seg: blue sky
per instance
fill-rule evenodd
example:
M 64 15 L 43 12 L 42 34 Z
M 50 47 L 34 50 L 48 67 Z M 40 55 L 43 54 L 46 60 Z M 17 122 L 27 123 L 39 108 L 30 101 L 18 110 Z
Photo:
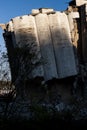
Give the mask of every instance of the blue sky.
M 37 8 L 35 9 L 40 8 L 54 8 L 52 9 L 61 11 L 66 10 L 66 9 L 68 5 L 68 2 L 71 0 L 0 0 L 0 23 L 5 23 L 9 22 L 11 18 L 13 18 L 17 16 L 21 16 L 26 14 L 30 14 L 32 9 Z M 0 45 L 4 46 L 4 41 L 2 36 L 2 32 L 0 28 Z
M 9 22 L 11 18 L 13 18 L 17 16 L 21 16 L 26 14 L 30 14 L 32 9 L 37 8 L 35 9 L 40 8 L 54 8 L 52 9 L 61 11 L 66 10 L 66 9 L 68 5 L 68 2 L 71 0 L 0 0 L 0 23 L 5 23 Z M 0 46 L 1 44 L 3 49 L 4 43 L 4 39 L 3 41 L 2 32 L 0 28 Z
M 52 9 L 61 11 L 66 10 L 66 9 L 68 5 L 68 2 L 71 0 L 0 0 L 0 23 L 5 23 L 9 22 L 11 18 L 13 18 L 17 16 L 21 16 L 26 14 L 30 14 L 32 9 L 37 8 L 35 9 L 40 8 L 54 8 Z M 3 44 L 4 41 L 2 36 L 2 32 L 0 28 L 0 45 L 4 46 L 4 42 Z
M 0 0 L 0 23 L 4 23 L 8 22 L 11 18 L 18 16 L 25 15 L 23 14 L 28 14 L 30 13 L 32 9 L 37 8 L 47 7 L 48 8 L 52 8 L 56 10 L 65 10 L 67 8 L 68 4 L 68 2 L 71 0 Z
M 61 11 L 66 10 L 67 6 L 68 8 L 68 2 L 71 0 L 0 0 L 0 23 L 5 23 L 9 22 L 11 18 L 13 18 L 17 16 L 21 16 L 26 14 L 30 14 L 32 9 L 43 8 L 41 7 L 46 8 L 54 8 L 52 9 Z M 0 44 L 2 47 L 4 51 L 4 41 L 2 36 L 2 32 L 0 28 Z

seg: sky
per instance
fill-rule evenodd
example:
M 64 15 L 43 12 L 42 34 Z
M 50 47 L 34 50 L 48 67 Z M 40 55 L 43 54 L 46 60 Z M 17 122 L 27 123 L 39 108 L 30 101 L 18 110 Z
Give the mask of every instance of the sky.
M 63 11 L 67 9 L 68 5 L 68 2 L 71 0 L 0 0 L 0 23 L 8 23 L 10 20 L 11 19 L 18 16 L 26 15 L 31 13 L 32 9 L 45 8 L 53 8 L 55 10 L 59 11 Z M 7 51 L 5 45 L 5 44 L 2 33 L 4 32 L 0 29 L 0 49 L 3 53 L 5 50 L 5 52 Z M 1 56 L 1 52 L 0 54 Z
M 0 23 L 5 23 L 9 22 L 11 18 L 13 18 L 17 16 L 21 16 L 23 15 L 30 14 L 32 9 L 43 8 L 53 8 L 55 10 L 61 11 L 66 10 L 66 9 L 68 5 L 68 2 L 71 0 L 0 0 Z M 3 42 L 2 32 L 0 28 L 0 43 L 2 46 Z
M 53 8 L 55 10 L 60 10 L 58 11 L 65 10 L 67 8 L 68 4 L 68 2 L 71 0 L 0 0 L 0 23 L 7 22 L 12 18 L 17 16 L 21 16 L 22 15 L 31 13 L 31 10 L 35 8 L 43 8 L 41 7 L 48 8 Z

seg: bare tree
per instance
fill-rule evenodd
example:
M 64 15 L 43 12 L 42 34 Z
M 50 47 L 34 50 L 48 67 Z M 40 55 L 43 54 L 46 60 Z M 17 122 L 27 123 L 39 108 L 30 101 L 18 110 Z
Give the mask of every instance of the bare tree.
M 17 86 L 18 91 L 22 91 L 19 93 L 22 93 L 24 91 L 25 87 L 26 81 L 29 81 L 32 77 L 32 71 L 36 68 L 45 63 L 43 59 L 41 58 L 43 57 L 39 57 L 40 52 L 39 51 L 37 45 L 36 45 L 33 43 L 29 44 L 19 44 L 19 46 L 18 46 L 14 49 L 15 57 L 14 62 L 15 60 L 15 66 L 13 63 L 13 67 L 14 66 L 17 73 L 16 74 L 15 85 L 17 85 Z

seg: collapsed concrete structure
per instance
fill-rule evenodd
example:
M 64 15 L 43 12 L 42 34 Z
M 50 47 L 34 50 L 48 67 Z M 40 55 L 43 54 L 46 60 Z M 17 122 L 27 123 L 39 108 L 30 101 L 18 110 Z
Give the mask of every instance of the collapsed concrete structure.
M 58 79 L 64 78 L 78 74 L 77 73 L 77 65 L 76 61 L 73 47 L 77 48 L 76 47 L 71 40 L 74 39 L 73 34 L 71 34 L 74 28 L 74 24 L 73 19 L 75 19 L 79 17 L 79 13 L 77 12 L 73 12 L 68 14 L 68 16 L 65 12 L 61 12 L 55 11 L 52 9 L 39 9 L 35 10 L 32 10 L 32 14 L 14 18 L 8 23 L 7 22 L 5 31 L 4 36 L 4 37 L 6 41 L 6 45 L 8 49 L 9 57 L 10 60 L 13 54 L 12 53 L 14 48 L 19 46 L 20 48 L 20 44 L 29 44 L 34 43 L 37 47 L 37 51 L 41 51 L 39 52 L 39 56 L 38 59 L 41 56 L 44 60 L 47 63 L 45 64 L 40 66 L 36 69 L 33 72 L 33 77 L 39 76 L 44 77 L 44 78 L 46 81 L 50 80 L 54 78 L 60 78 Z M 13 57 L 12 60 L 14 59 Z M 13 73 L 12 76 L 14 73 L 13 71 Z
M 37 54 L 37 58 L 32 60 L 32 64 L 34 64 L 42 58 L 45 62 L 46 63 L 41 64 L 32 70 L 30 75 L 30 79 L 38 77 L 42 77 L 46 82 L 48 81 L 52 81 L 52 79 L 58 79 L 57 85 L 53 84 L 53 87 L 50 87 L 51 90 L 50 90 L 53 95 L 50 95 L 56 99 L 59 97 L 59 94 L 62 98 L 62 101 L 66 102 L 70 99 L 72 98 L 71 91 L 72 87 L 75 87 L 75 89 L 77 89 L 76 87 L 78 83 L 79 82 L 81 83 L 79 87 L 79 89 L 78 94 L 79 92 L 81 97 L 82 89 L 84 87 L 85 91 L 84 92 L 86 95 L 85 97 L 87 97 L 87 91 L 86 83 L 85 79 L 87 76 L 87 71 L 86 73 L 87 67 L 87 17 L 86 19 L 87 12 L 87 2 L 84 0 L 72 0 L 69 4 L 68 8 L 64 11 L 63 12 L 57 11 L 52 10 L 54 9 L 43 8 L 37 9 L 33 9 L 31 14 L 22 16 L 19 16 L 15 18 L 12 18 L 9 22 L 5 24 L 1 24 L 2 28 L 4 29 L 4 33 L 3 35 L 5 40 L 9 58 L 11 70 L 12 78 L 12 79 L 14 83 L 17 79 L 18 75 L 21 75 L 19 70 L 23 65 L 22 63 L 18 64 L 20 62 L 16 61 L 17 55 L 21 56 L 20 55 L 18 51 L 16 56 L 14 52 L 15 48 L 20 48 L 25 47 L 22 45 L 26 45 L 28 46 L 34 44 L 33 49 L 31 48 L 32 51 L 35 51 L 35 54 Z M 40 93 L 38 92 L 37 96 L 37 100 L 43 96 L 43 92 L 40 91 Z M 28 96 L 32 95 L 30 91 L 33 91 L 30 87 L 28 92 L 27 90 Z M 67 82 L 69 82 L 71 84 L 68 84 L 65 82 L 63 83 L 64 79 L 68 78 Z M 74 81 L 70 82 L 70 77 L 74 77 Z M 37 93 L 38 88 L 35 88 L 35 93 Z M 85 88 L 83 85 L 85 82 Z M 38 95 L 42 95 L 39 98 Z M 28 57 L 27 59 L 26 63 L 28 61 Z M 55 101 L 51 100 L 56 103 L 56 100 Z M 42 98 L 45 99 L 46 97 Z M 34 96 L 31 97 L 34 98 Z
M 7 22 L 5 25 L 1 25 L 5 31 L 4 35 L 4 39 L 5 39 L 10 61 L 10 65 L 13 59 L 12 55 L 14 48 L 15 48 L 21 44 L 31 44 L 32 42 L 38 47 L 37 51 L 41 51 L 39 52 L 39 56 L 38 58 L 42 57 L 47 63 L 38 67 L 38 68 L 33 71 L 33 77 L 39 76 L 44 77 L 45 81 L 50 80 L 53 78 L 60 78 L 58 79 L 65 78 L 71 76 L 73 76 L 77 74 L 77 69 L 78 61 L 77 63 L 78 58 L 85 63 L 87 62 L 86 45 L 86 1 L 83 0 L 81 1 L 76 0 L 71 2 L 67 10 L 63 12 L 55 11 L 52 9 L 34 9 L 32 10 L 32 14 L 28 15 L 21 16 L 11 19 L 8 24 Z M 12 69 L 12 77 L 13 77 L 14 73 Z M 79 57 L 77 56 L 75 55 L 79 55 Z M 12 68 L 12 64 L 11 67 Z
M 4 37 L 6 44 L 7 47 L 10 64 L 11 69 L 12 79 L 14 82 L 19 74 L 14 72 L 18 72 L 16 65 L 18 62 L 16 64 L 15 60 L 16 58 L 14 53 L 14 49 L 18 47 L 19 48 L 23 45 L 29 45 L 34 44 L 36 48 L 35 50 L 38 55 L 36 60 L 31 62 L 35 63 L 38 59 L 43 58 L 46 64 L 42 64 L 32 70 L 31 78 L 39 77 L 43 77 L 44 80 L 47 81 L 54 79 L 60 79 L 78 75 L 79 65 L 79 64 L 86 65 L 87 61 L 86 44 L 86 10 L 87 6 L 86 4 L 87 2 L 83 0 L 74 0 L 70 2 L 68 7 L 67 10 L 63 11 L 64 12 L 55 11 L 52 9 L 45 8 L 39 9 L 33 9 L 31 14 L 22 16 L 19 16 L 15 18 L 12 18 L 9 22 L 5 24 L 1 24 L 2 29 L 6 32 L 4 32 Z M 21 69 L 22 64 L 18 65 Z
M 4 37 L 6 44 L 7 47 L 11 70 L 13 80 L 15 80 L 14 69 L 16 68 L 15 72 L 16 71 L 18 71 L 14 64 L 13 66 L 12 64 L 14 60 L 15 61 L 14 53 L 14 49 L 19 46 L 19 49 L 21 45 L 28 45 L 33 43 L 37 48 L 35 51 L 37 51 L 38 55 L 37 59 L 34 60 L 40 60 L 38 59 L 43 58 L 46 63 L 42 65 L 41 65 L 32 71 L 31 77 L 34 78 L 38 76 L 39 77 L 44 77 L 45 81 L 51 80 L 54 78 L 60 79 L 68 77 L 77 75 L 78 73 L 78 65 L 79 63 L 83 64 L 87 64 L 86 43 L 86 10 L 87 6 L 86 4 L 87 2 L 83 0 L 74 0 L 70 2 L 68 7 L 67 10 L 63 11 L 64 12 L 55 11 L 52 9 L 45 8 L 39 9 L 33 9 L 31 14 L 22 16 L 19 16 L 15 18 L 12 18 L 8 23 L 4 24 L 0 24 L 2 28 L 5 32 L 4 33 Z M 32 61 L 35 62 L 37 61 Z

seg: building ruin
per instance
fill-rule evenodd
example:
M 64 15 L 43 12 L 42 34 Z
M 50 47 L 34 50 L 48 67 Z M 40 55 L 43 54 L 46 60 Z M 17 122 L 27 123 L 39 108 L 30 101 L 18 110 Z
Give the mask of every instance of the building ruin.
M 9 59 L 10 63 L 12 78 L 12 82 L 13 80 L 14 84 L 20 74 L 19 68 L 23 68 L 23 64 L 16 61 L 17 55 L 21 56 L 20 55 L 18 51 L 16 56 L 14 50 L 25 46 L 26 45 L 28 46 L 34 44 L 32 51 L 36 51 L 35 52 L 37 55 L 36 59 L 32 59 L 32 64 L 34 64 L 42 58 L 45 62 L 46 63 L 41 64 L 32 70 L 30 74 L 30 79 L 34 79 L 38 77 L 43 79 L 46 82 L 51 81 L 54 79 L 58 79 L 57 85 L 53 84 L 52 92 L 54 92 L 53 97 L 54 95 L 55 99 L 56 99 L 59 94 L 62 98 L 62 101 L 66 102 L 70 99 L 72 98 L 71 91 L 71 89 L 74 84 L 78 84 L 78 80 L 79 80 L 82 86 L 78 88 L 80 88 L 79 93 L 81 97 L 81 93 L 80 91 L 82 91 L 83 82 L 86 82 L 87 72 L 87 38 L 86 33 L 87 35 L 87 17 L 86 19 L 87 11 L 87 2 L 84 0 L 72 0 L 69 4 L 69 5 L 66 10 L 62 12 L 53 10 L 54 9 L 43 8 L 37 9 L 33 9 L 31 14 L 22 16 L 19 16 L 11 19 L 8 23 L 4 24 L 1 24 L 1 26 L 4 30 L 3 34 L 8 52 Z M 87 97 L 87 85 L 86 87 L 85 85 L 84 90 L 85 97 Z M 70 78 L 74 78 L 74 82 L 70 82 Z M 41 91 L 37 96 L 37 98 L 41 98 L 38 95 L 41 95 Z M 63 81 L 67 80 L 70 84 L 68 84 Z M 37 92 L 36 88 L 35 87 L 36 94 Z M 28 92 L 28 96 L 30 96 L 29 94 Z M 54 91 L 55 88 L 55 93 Z
M 12 56 L 12 55 L 14 48 L 22 46 L 19 44 L 29 44 L 33 43 L 37 46 L 37 50 L 35 51 L 39 51 L 38 58 L 42 57 L 46 63 L 46 64 L 40 66 L 32 72 L 32 77 L 37 77 L 35 76 L 44 77 L 45 81 L 51 80 L 54 78 L 59 78 L 57 79 L 65 78 L 71 76 L 73 76 L 77 74 L 77 63 L 75 58 L 74 49 L 74 47 L 76 51 L 77 47 L 77 46 L 75 42 L 78 42 L 78 38 L 77 39 L 74 37 L 78 37 L 78 30 L 76 33 L 74 22 L 74 19 L 78 19 L 79 18 L 79 14 L 77 11 L 66 14 L 66 12 L 63 12 L 55 11 L 52 9 L 35 9 L 37 10 L 32 10 L 32 14 L 28 15 L 21 16 L 11 19 L 6 25 L 5 33 L 4 34 L 4 38 L 6 42 L 7 50 L 8 48 L 8 53 L 10 61 L 14 59 Z M 12 77 L 14 77 L 14 72 L 12 72 Z M 12 64 L 11 67 L 12 69 Z
M 5 24 L 1 24 L 2 28 L 5 30 L 4 35 L 4 39 L 5 39 L 9 57 L 10 61 L 11 61 L 13 53 L 14 48 L 15 48 L 21 44 L 31 44 L 32 42 L 38 47 L 37 51 L 41 51 L 38 53 L 40 53 L 38 58 L 41 56 L 48 63 L 42 66 L 40 66 L 36 71 L 35 69 L 32 75 L 34 76 L 32 77 L 38 76 L 42 76 L 47 82 L 47 80 L 51 80 L 53 78 L 59 78 L 59 79 L 75 75 L 77 74 L 78 58 L 80 63 L 81 62 L 87 63 L 86 44 L 86 7 L 86 1 L 82 0 L 80 1 L 76 0 L 75 2 L 74 0 L 70 2 L 68 7 L 66 11 L 61 12 L 59 11 L 55 11 L 52 9 L 46 9 L 48 8 L 40 9 L 33 9 L 31 14 L 22 16 L 19 16 L 15 18 L 12 18 L 9 22 Z M 12 75 L 14 75 L 13 72 Z

